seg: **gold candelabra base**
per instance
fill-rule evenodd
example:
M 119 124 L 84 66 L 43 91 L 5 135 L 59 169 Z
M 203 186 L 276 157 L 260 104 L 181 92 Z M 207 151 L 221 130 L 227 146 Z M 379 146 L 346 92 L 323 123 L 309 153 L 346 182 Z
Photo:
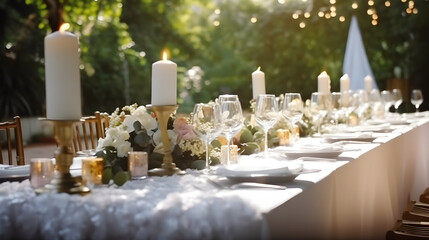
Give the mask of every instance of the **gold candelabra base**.
M 72 165 L 73 161 L 74 154 L 72 150 L 73 131 L 73 127 L 74 123 L 78 121 L 70 120 L 48 120 L 54 122 L 54 133 L 56 141 L 57 141 L 58 147 L 55 153 L 56 165 L 56 172 L 54 177 L 52 181 L 48 184 L 41 188 L 35 190 L 36 194 L 51 193 L 58 193 L 79 194 L 84 195 L 89 193 L 90 189 L 84 186 L 82 186 L 80 182 L 70 174 L 70 166 Z
M 148 173 L 149 176 L 170 176 L 176 174 L 180 175 L 184 175 L 186 173 L 175 166 L 177 165 L 173 162 L 173 158 L 171 152 L 171 145 L 167 130 L 168 120 L 170 116 L 178 107 L 177 105 L 168 105 L 156 106 L 148 105 L 147 108 L 151 109 L 157 116 L 163 144 L 164 152 L 163 162 L 161 168 L 157 168 L 149 170 Z

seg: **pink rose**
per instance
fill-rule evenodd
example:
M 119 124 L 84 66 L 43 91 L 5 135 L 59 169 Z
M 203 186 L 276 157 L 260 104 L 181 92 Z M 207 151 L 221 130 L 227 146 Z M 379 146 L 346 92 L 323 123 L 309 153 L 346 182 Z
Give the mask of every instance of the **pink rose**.
M 190 140 L 196 138 L 196 135 L 193 130 L 192 126 L 188 124 L 186 119 L 183 117 L 179 117 L 181 118 L 176 118 L 173 124 L 174 130 L 178 135 L 178 142 L 182 139 L 186 140 Z

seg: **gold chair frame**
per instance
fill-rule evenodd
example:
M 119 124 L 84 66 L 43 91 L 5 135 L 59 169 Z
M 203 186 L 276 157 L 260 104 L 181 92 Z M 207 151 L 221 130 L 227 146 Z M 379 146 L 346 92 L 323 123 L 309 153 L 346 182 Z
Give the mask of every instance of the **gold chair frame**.
M 6 132 L 7 149 L 8 157 L 8 164 L 11 165 L 15 165 L 12 156 L 12 152 L 14 147 L 15 147 L 16 153 L 16 164 L 19 165 L 25 165 L 24 147 L 23 142 L 22 132 L 21 121 L 19 116 L 15 116 L 13 121 L 4 122 L 0 123 L 0 130 L 5 130 Z M 15 146 L 12 145 L 13 141 L 11 133 L 11 128 L 12 130 L 13 128 L 15 137 L 14 142 L 15 142 Z M 0 163 L 4 164 L 3 163 L 4 160 L 2 154 L 0 154 Z M 0 140 L 0 153 L 2 153 L 1 142 Z

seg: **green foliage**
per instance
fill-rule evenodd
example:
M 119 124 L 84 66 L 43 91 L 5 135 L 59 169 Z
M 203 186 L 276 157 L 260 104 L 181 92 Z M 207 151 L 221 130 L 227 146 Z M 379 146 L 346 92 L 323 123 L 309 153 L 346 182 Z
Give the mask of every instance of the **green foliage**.
M 387 87 L 387 80 L 393 78 L 409 79 L 410 88 L 422 88 L 424 95 L 429 95 L 428 69 L 429 41 L 429 2 L 415 2 L 419 14 L 405 14 L 407 3 L 392 0 L 390 8 L 384 7 L 384 1 L 376 1 L 374 7 L 378 15 L 378 26 L 371 26 L 372 17 L 367 14 L 367 1 L 360 0 L 358 9 L 352 9 L 349 1 L 339 1 L 335 4 L 338 16 L 328 19 L 317 17 L 317 10 L 330 7 L 328 1 L 286 1 L 285 5 L 274 1 L 231 1 L 193 0 L 112 0 L 96 1 L 90 0 L 72 1 L 58 0 L 64 7 L 64 21 L 71 23 L 71 31 L 79 36 L 81 55 L 81 76 L 83 113 L 89 115 L 96 111 L 112 112 L 114 108 L 134 102 L 149 104 L 151 96 L 151 64 L 160 59 L 162 50 L 168 50 L 169 57 L 178 64 L 178 83 L 180 111 L 189 112 L 195 102 L 207 102 L 224 93 L 238 94 L 245 108 L 249 107 L 249 101 L 252 97 L 251 74 L 259 65 L 266 74 L 266 92 L 278 95 L 287 92 L 300 92 L 305 100 L 316 88 L 316 77 L 323 69 L 331 75 L 332 90 L 337 92 L 342 71 L 342 64 L 351 16 L 357 15 L 365 47 L 379 87 L 383 89 Z M 0 50 L 0 106 L 2 119 L 18 115 L 44 115 L 44 95 L 43 37 L 49 32 L 48 11 L 44 0 L 16 0 L 0 2 L 0 43 L 4 46 Z M 203 72 L 198 77 L 199 84 L 189 84 L 188 70 L 198 65 Z M 296 20 L 291 17 L 295 10 L 311 12 L 309 19 L 301 16 Z M 345 23 L 338 21 L 339 14 L 345 16 Z M 303 20 L 307 26 L 302 29 L 297 25 Z M 426 109 L 429 102 L 425 102 L 421 109 Z M 251 17 L 256 17 L 258 21 L 251 23 Z M 221 13 L 215 13 L 214 9 L 219 9 Z

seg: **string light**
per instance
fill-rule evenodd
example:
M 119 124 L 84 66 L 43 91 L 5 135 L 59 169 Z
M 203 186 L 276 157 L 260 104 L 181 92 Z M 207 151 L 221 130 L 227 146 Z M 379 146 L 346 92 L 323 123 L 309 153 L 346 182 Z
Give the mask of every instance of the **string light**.
M 310 16 L 310 12 L 305 12 L 304 15 L 305 18 L 309 18 Z
M 331 6 L 330 9 L 331 12 L 335 12 L 336 11 L 336 7 L 335 6 Z
M 330 19 L 331 17 L 330 13 L 326 13 L 325 16 L 326 19 Z
M 373 0 L 369 0 L 368 3 L 369 6 L 373 6 L 374 5 L 374 1 Z
M 372 25 L 376 26 L 378 24 L 377 20 L 372 20 L 371 24 L 372 22 Z
M 300 22 L 299 25 L 300 28 L 302 29 L 306 27 L 306 24 L 304 22 Z
M 299 14 L 297 13 L 293 13 L 292 16 L 293 19 L 298 19 L 299 18 Z
M 318 14 L 318 16 L 322 18 L 323 16 L 324 18 L 325 13 L 323 11 L 319 11 Z
M 215 26 L 219 26 L 220 25 L 220 21 L 216 20 L 213 22 L 214 27 Z
M 390 7 L 391 5 L 390 1 L 385 1 L 385 5 L 386 7 Z
M 414 14 L 417 14 L 418 13 L 418 9 L 416 8 L 414 8 L 413 11 Z
M 332 12 L 330 13 L 331 17 L 335 17 L 336 16 L 336 12 Z
M 214 12 L 217 16 L 218 15 L 221 13 L 220 9 L 215 9 Z
M 335 4 L 336 2 L 336 0 L 330 0 L 330 4 Z
M 250 19 L 251 23 L 256 23 L 257 22 L 257 18 L 255 17 L 253 17 Z
M 357 9 L 358 7 L 358 5 L 355 1 L 352 5 L 353 10 L 354 9 Z
M 340 22 L 345 22 L 345 17 L 344 16 L 340 16 L 339 19 Z

